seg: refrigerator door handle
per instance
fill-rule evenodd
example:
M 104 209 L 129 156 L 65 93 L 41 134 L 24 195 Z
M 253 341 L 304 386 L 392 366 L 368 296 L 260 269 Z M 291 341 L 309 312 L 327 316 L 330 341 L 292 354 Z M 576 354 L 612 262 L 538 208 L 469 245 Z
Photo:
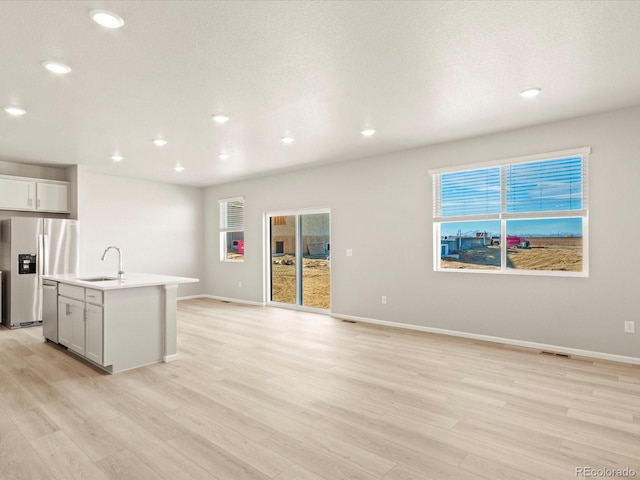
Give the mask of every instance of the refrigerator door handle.
M 38 250 L 37 254 L 38 260 L 38 281 L 37 304 L 37 316 L 36 320 L 41 322 L 43 311 L 43 284 L 42 275 L 46 274 L 45 269 L 45 259 L 44 257 L 46 245 L 48 241 L 47 235 L 38 235 Z
M 42 239 L 40 244 L 41 246 L 41 255 L 40 255 L 42 262 L 41 275 L 47 275 L 52 273 L 48 271 L 48 267 L 49 259 L 46 257 L 49 252 L 50 243 L 48 234 L 41 235 Z

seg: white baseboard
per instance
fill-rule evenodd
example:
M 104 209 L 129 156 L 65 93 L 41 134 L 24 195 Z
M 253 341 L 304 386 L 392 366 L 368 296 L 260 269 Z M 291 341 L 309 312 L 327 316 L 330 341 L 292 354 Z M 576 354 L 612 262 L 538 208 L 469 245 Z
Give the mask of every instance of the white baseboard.
M 504 344 L 525 347 L 539 350 L 598 359 L 616 362 L 640 365 L 640 358 L 578 349 L 567 347 L 526 341 L 464 332 L 388 321 L 335 313 L 331 313 L 331 317 L 359 322 L 376 324 L 393 327 L 427 332 L 437 334 L 453 336 L 484 341 Z
M 179 356 L 178 353 L 174 353 L 176 354 L 167 355 L 163 356 L 163 360 L 166 364 L 167 363 L 177 360 Z
M 177 297 L 178 302 L 179 301 L 183 300 L 187 300 L 199 298 L 203 297 L 205 295 L 199 294 L 197 295 L 193 295 Z
M 198 295 L 193 298 L 207 298 L 220 301 L 226 302 L 243 304 L 257 306 L 265 306 L 265 303 L 246 300 L 228 297 L 214 296 L 216 295 L 201 294 L 203 295 Z

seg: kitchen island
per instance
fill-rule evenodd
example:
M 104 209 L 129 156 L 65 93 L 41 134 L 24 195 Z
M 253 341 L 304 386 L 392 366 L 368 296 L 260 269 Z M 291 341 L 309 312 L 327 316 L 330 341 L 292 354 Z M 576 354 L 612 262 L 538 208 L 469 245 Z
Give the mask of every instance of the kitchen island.
M 56 287 L 54 297 L 57 303 L 57 328 L 43 328 L 46 338 L 65 347 L 110 373 L 115 373 L 154 363 L 174 361 L 177 357 L 176 324 L 177 290 L 179 284 L 200 281 L 194 278 L 135 273 L 126 273 L 124 280 L 108 274 L 70 274 L 46 275 L 41 278 Z M 44 326 L 56 320 L 44 317 Z

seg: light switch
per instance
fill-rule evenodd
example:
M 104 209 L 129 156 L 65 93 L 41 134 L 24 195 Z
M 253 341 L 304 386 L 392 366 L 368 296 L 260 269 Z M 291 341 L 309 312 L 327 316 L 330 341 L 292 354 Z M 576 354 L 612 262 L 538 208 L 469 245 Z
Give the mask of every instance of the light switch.
M 346 256 L 353 256 L 353 250 L 351 249 L 346 249 Z

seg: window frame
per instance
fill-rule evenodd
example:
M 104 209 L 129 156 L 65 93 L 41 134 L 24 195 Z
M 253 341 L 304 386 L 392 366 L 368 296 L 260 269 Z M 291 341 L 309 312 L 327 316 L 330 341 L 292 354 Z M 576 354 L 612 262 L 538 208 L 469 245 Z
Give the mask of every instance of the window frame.
M 243 196 L 230 198 L 219 199 L 219 213 L 220 245 L 220 261 L 222 262 L 239 263 L 244 262 L 244 250 L 243 248 L 242 258 L 228 258 L 229 249 L 228 251 L 227 237 L 229 233 L 243 233 L 243 246 L 244 244 L 244 209 L 245 205 Z M 241 225 L 235 224 L 230 225 L 228 219 L 229 215 L 228 214 L 229 204 L 242 202 L 242 214 Z
M 433 209 L 432 213 L 433 229 L 433 270 L 437 272 L 455 272 L 491 274 L 559 276 L 564 277 L 589 277 L 589 238 L 588 175 L 590 147 L 582 147 L 573 149 L 472 164 L 434 169 L 428 171 L 432 178 L 433 192 Z M 514 220 L 554 219 L 555 218 L 582 218 L 582 271 L 546 270 L 527 270 L 508 267 L 507 258 L 508 249 L 507 234 L 507 222 Z M 581 209 L 514 213 L 507 211 L 505 169 L 512 165 L 568 159 L 580 156 L 582 160 L 581 195 Z M 501 261 L 499 269 L 458 268 L 441 268 L 441 225 L 447 223 L 466 222 L 468 221 L 500 221 L 500 255 Z M 442 204 L 440 180 L 442 174 L 453 173 L 492 168 L 500 168 L 500 211 L 470 215 L 448 216 L 437 216 Z

